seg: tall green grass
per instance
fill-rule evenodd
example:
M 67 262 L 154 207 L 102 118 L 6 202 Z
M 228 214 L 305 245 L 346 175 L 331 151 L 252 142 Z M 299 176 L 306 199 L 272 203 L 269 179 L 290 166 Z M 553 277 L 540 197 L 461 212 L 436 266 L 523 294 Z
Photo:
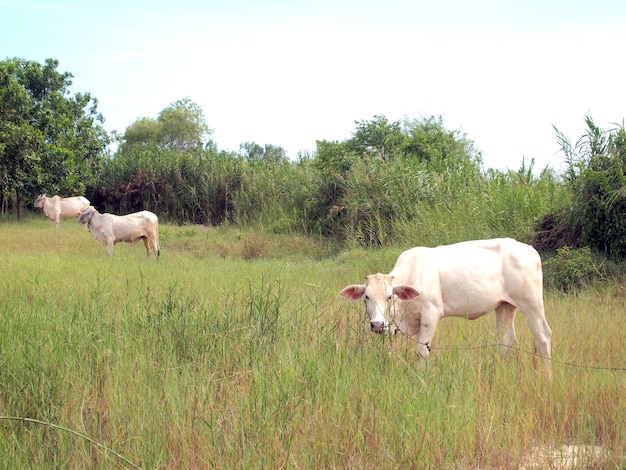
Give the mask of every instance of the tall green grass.
M 372 272 L 390 270 L 399 249 L 337 251 L 334 247 L 284 234 L 162 225 L 162 259 L 147 261 L 141 246 L 117 245 L 111 258 L 85 229 L 68 220 L 58 231 L 43 217 L 0 226 L 0 468 L 19 468 L 269 468 L 516 468 L 532 448 L 566 443 L 602 445 L 606 452 L 601 457 L 583 456 L 584 467 L 623 468 L 626 437 L 624 330 L 619 328 L 626 305 L 620 284 L 570 295 L 548 292 L 545 309 L 554 333 L 554 379 L 549 383 L 532 355 L 532 338 L 522 314 L 516 320 L 520 347 L 501 358 L 493 347 L 495 323 L 493 315 L 474 322 L 448 318 L 439 324 L 431 357 L 425 364 L 417 360 L 411 339 L 370 335 L 361 305 L 343 301 L 336 292 Z M 259 247 L 251 258 L 246 243 Z M 621 370 L 596 369 L 599 365 Z
M 553 172 L 543 172 L 538 176 L 533 173 L 533 164 L 522 164 L 518 170 L 505 172 L 494 170 L 484 173 L 475 165 L 468 163 L 435 171 L 427 165 L 416 161 L 398 160 L 392 162 L 370 161 L 356 161 L 346 182 L 347 189 L 340 210 L 344 215 L 345 238 L 351 246 L 410 246 L 421 245 L 430 246 L 466 240 L 508 236 L 527 242 L 532 239 L 533 231 L 541 217 L 569 204 L 569 193 Z
M 205 151 L 182 153 L 155 150 L 120 152 L 112 159 L 105 161 L 96 186 L 90 189 L 88 196 L 96 207 L 118 214 L 147 209 L 157 213 L 163 222 L 183 224 L 225 225 L 232 224 L 247 227 L 260 227 L 277 232 L 330 237 L 351 247 L 373 247 L 407 245 L 427 245 L 498 236 L 511 236 L 527 241 L 531 239 L 533 228 L 544 215 L 557 213 L 570 204 L 568 188 L 551 172 L 534 173 L 532 161 L 527 165 L 524 161 L 517 171 L 483 171 L 478 162 L 468 158 L 450 158 L 436 163 L 401 157 L 385 161 L 348 152 L 342 144 L 325 143 L 319 151 L 332 154 L 325 160 L 319 157 L 297 161 L 252 161 L 224 152 Z

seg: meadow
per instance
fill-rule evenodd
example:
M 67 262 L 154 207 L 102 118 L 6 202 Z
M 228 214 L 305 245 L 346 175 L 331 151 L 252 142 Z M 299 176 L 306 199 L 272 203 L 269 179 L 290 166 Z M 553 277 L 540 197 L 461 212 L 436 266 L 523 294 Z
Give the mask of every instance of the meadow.
M 154 469 L 223 468 L 468 468 L 563 468 L 563 445 L 576 449 L 575 468 L 624 468 L 626 464 L 626 333 L 622 326 L 626 309 L 625 285 L 613 282 L 566 294 L 555 291 L 545 292 L 546 314 L 553 331 L 553 380 L 547 381 L 540 361 L 533 354 L 532 338 L 523 314 L 516 315 L 517 348 L 502 357 L 495 346 L 495 315 L 476 320 L 446 319 L 439 324 L 429 361 L 417 360 L 411 338 L 371 335 L 360 303 L 347 302 L 338 296 L 339 290 L 373 272 L 390 270 L 402 248 L 340 250 L 324 240 L 226 227 L 161 225 L 161 260 L 146 259 L 144 246 L 117 245 L 112 258 L 74 218 L 62 223 L 59 230 L 39 213 L 19 222 L 0 220 L 0 468 L 131 468 Z

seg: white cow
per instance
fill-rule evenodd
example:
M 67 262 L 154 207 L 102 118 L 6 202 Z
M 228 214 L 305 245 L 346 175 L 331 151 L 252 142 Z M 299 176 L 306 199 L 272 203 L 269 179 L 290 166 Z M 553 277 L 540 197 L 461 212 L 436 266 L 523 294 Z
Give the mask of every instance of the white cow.
M 401 332 L 411 337 L 416 336 L 418 355 L 428 357 L 437 324 L 441 318 L 454 316 L 476 319 L 495 309 L 498 340 L 504 344 L 503 353 L 516 342 L 514 323 L 516 309 L 522 310 L 525 314 L 534 337 L 537 351 L 544 361 L 547 372 L 551 376 L 551 330 L 545 318 L 543 299 L 543 276 L 540 256 L 534 248 L 509 238 L 469 241 L 435 248 L 417 247 L 407 250 L 400 255 L 392 271 L 387 275 L 379 273 L 367 276 L 365 284 L 348 286 L 339 293 L 344 298 L 355 302 L 365 296 L 365 306 L 370 322 L 370 329 L 376 333 L 390 332 L 394 333 Z
M 90 205 L 90 201 L 82 196 L 62 198 L 57 195 L 48 198 L 45 193 L 39 195 L 34 202 L 34 207 L 42 209 L 46 216 L 55 221 L 57 230 L 59 227 L 61 215 L 63 218 L 78 217 L 84 209 Z
M 107 213 L 101 214 L 91 205 L 83 210 L 78 219 L 78 224 L 86 224 L 95 239 L 106 245 L 108 254 L 112 256 L 114 245 L 119 242 L 127 242 L 133 245 L 141 239 L 145 243 L 148 258 L 153 250 L 156 256 L 160 257 L 160 248 L 158 238 L 158 217 L 153 213 L 146 210 L 121 216 Z

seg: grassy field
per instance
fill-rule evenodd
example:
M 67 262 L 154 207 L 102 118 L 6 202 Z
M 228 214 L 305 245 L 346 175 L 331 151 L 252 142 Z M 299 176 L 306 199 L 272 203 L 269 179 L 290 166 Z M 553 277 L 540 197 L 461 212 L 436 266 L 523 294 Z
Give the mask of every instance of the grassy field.
M 290 235 L 265 234 L 226 228 L 161 226 L 161 260 L 146 260 L 144 245 L 117 245 L 113 257 L 72 219 L 62 223 L 58 232 L 50 220 L 32 216 L 22 223 L 0 220 L 0 468 L 394 468 L 501 468 L 564 467 L 559 451 L 564 445 L 576 446 L 576 468 L 623 468 L 626 464 L 626 347 L 624 287 L 616 284 L 572 294 L 546 292 L 546 314 L 553 331 L 554 378 L 547 383 L 540 363 L 532 355 L 532 336 L 521 313 L 515 321 L 520 347 L 501 358 L 494 347 L 495 315 L 472 322 L 451 318 L 440 322 L 429 362 L 418 361 L 410 338 L 371 336 L 360 303 L 345 302 L 336 293 L 372 272 L 389 271 L 401 249 L 337 251 L 321 242 Z M 539 449 L 558 449 L 541 460 L 528 460 Z

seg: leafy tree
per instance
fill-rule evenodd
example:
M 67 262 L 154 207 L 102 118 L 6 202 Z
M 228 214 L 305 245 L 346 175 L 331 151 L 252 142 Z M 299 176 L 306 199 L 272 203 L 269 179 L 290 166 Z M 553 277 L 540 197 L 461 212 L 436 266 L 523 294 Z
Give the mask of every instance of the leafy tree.
M 14 192 L 18 219 L 20 219 L 23 196 L 32 197 L 41 190 L 53 193 L 83 193 L 86 185 L 93 177 L 103 151 L 111 140 L 101 126 L 104 121 L 102 115 L 97 112 L 97 101 L 87 93 L 81 93 L 71 96 L 68 89 L 72 83 L 72 74 L 57 72 L 58 60 L 46 59 L 45 64 L 13 58 L 0 62 L 0 178 L 4 199 Z
M 263 159 L 264 151 L 263 147 L 255 142 L 246 142 L 240 144 L 239 153 L 247 160 L 252 162 L 257 161 Z
M 168 107 L 162 110 L 159 115 L 157 120 L 160 125 L 160 144 L 166 149 L 179 151 L 188 150 L 197 150 L 202 148 L 205 141 L 212 132 L 206 124 L 204 114 L 200 106 L 195 103 L 189 98 L 184 98 L 173 103 Z
M 161 111 L 156 119 L 144 117 L 138 119 L 128 127 L 123 135 L 120 150 L 129 150 L 133 148 L 153 148 L 178 152 L 199 150 L 206 146 L 211 147 L 210 137 L 213 131 L 206 124 L 204 114 L 200 106 L 187 97 L 172 103 Z
M 35 153 L 43 142 L 43 138 L 40 132 L 32 126 L 30 115 L 31 111 L 30 96 L 27 89 L 22 84 L 17 73 L 19 64 L 15 61 L 0 62 L 0 181 L 2 189 L 2 207 L 4 211 L 7 199 L 12 191 L 15 191 L 18 207 L 18 218 L 21 218 L 21 206 L 24 181 L 28 175 L 35 173 Z
M 405 136 L 403 154 L 407 158 L 417 159 L 418 161 L 430 164 L 436 170 L 468 164 L 480 167 L 481 157 L 474 147 L 473 142 L 467 139 L 465 134 L 456 130 L 451 131 L 445 128 L 441 115 L 438 119 L 433 117 L 422 119 L 405 120 L 403 132 Z
M 372 156 L 381 160 L 387 160 L 402 152 L 404 144 L 405 138 L 402 131 L 400 121 L 391 123 L 385 116 L 375 115 L 373 119 L 369 121 L 355 121 L 356 129 L 352 138 L 347 142 L 348 149 L 359 154 Z
M 467 162 L 480 165 L 481 159 L 480 155 L 474 148 L 473 144 L 461 131 L 452 131 L 445 128 L 442 117 L 437 118 L 433 117 L 418 119 L 412 119 L 406 118 L 402 121 L 390 122 L 385 116 L 377 115 L 370 121 L 355 121 L 356 129 L 351 139 L 345 142 L 346 149 L 364 158 L 374 158 L 384 161 L 388 161 L 398 158 L 410 159 L 429 164 L 437 171 L 452 166 L 457 166 L 461 162 Z
M 264 150 L 264 159 L 268 164 L 275 165 L 279 165 L 288 161 L 285 150 L 281 147 L 270 144 L 266 144 Z
M 125 133 L 121 136 L 122 146 L 128 149 L 136 147 L 144 148 L 157 147 L 160 137 L 160 124 L 154 119 L 145 117 L 141 117 L 127 127 Z
M 287 161 L 288 161 L 285 150 L 281 147 L 268 144 L 263 147 L 254 142 L 248 142 L 240 144 L 240 153 L 247 161 L 254 162 L 264 162 L 267 164 L 278 165 Z

